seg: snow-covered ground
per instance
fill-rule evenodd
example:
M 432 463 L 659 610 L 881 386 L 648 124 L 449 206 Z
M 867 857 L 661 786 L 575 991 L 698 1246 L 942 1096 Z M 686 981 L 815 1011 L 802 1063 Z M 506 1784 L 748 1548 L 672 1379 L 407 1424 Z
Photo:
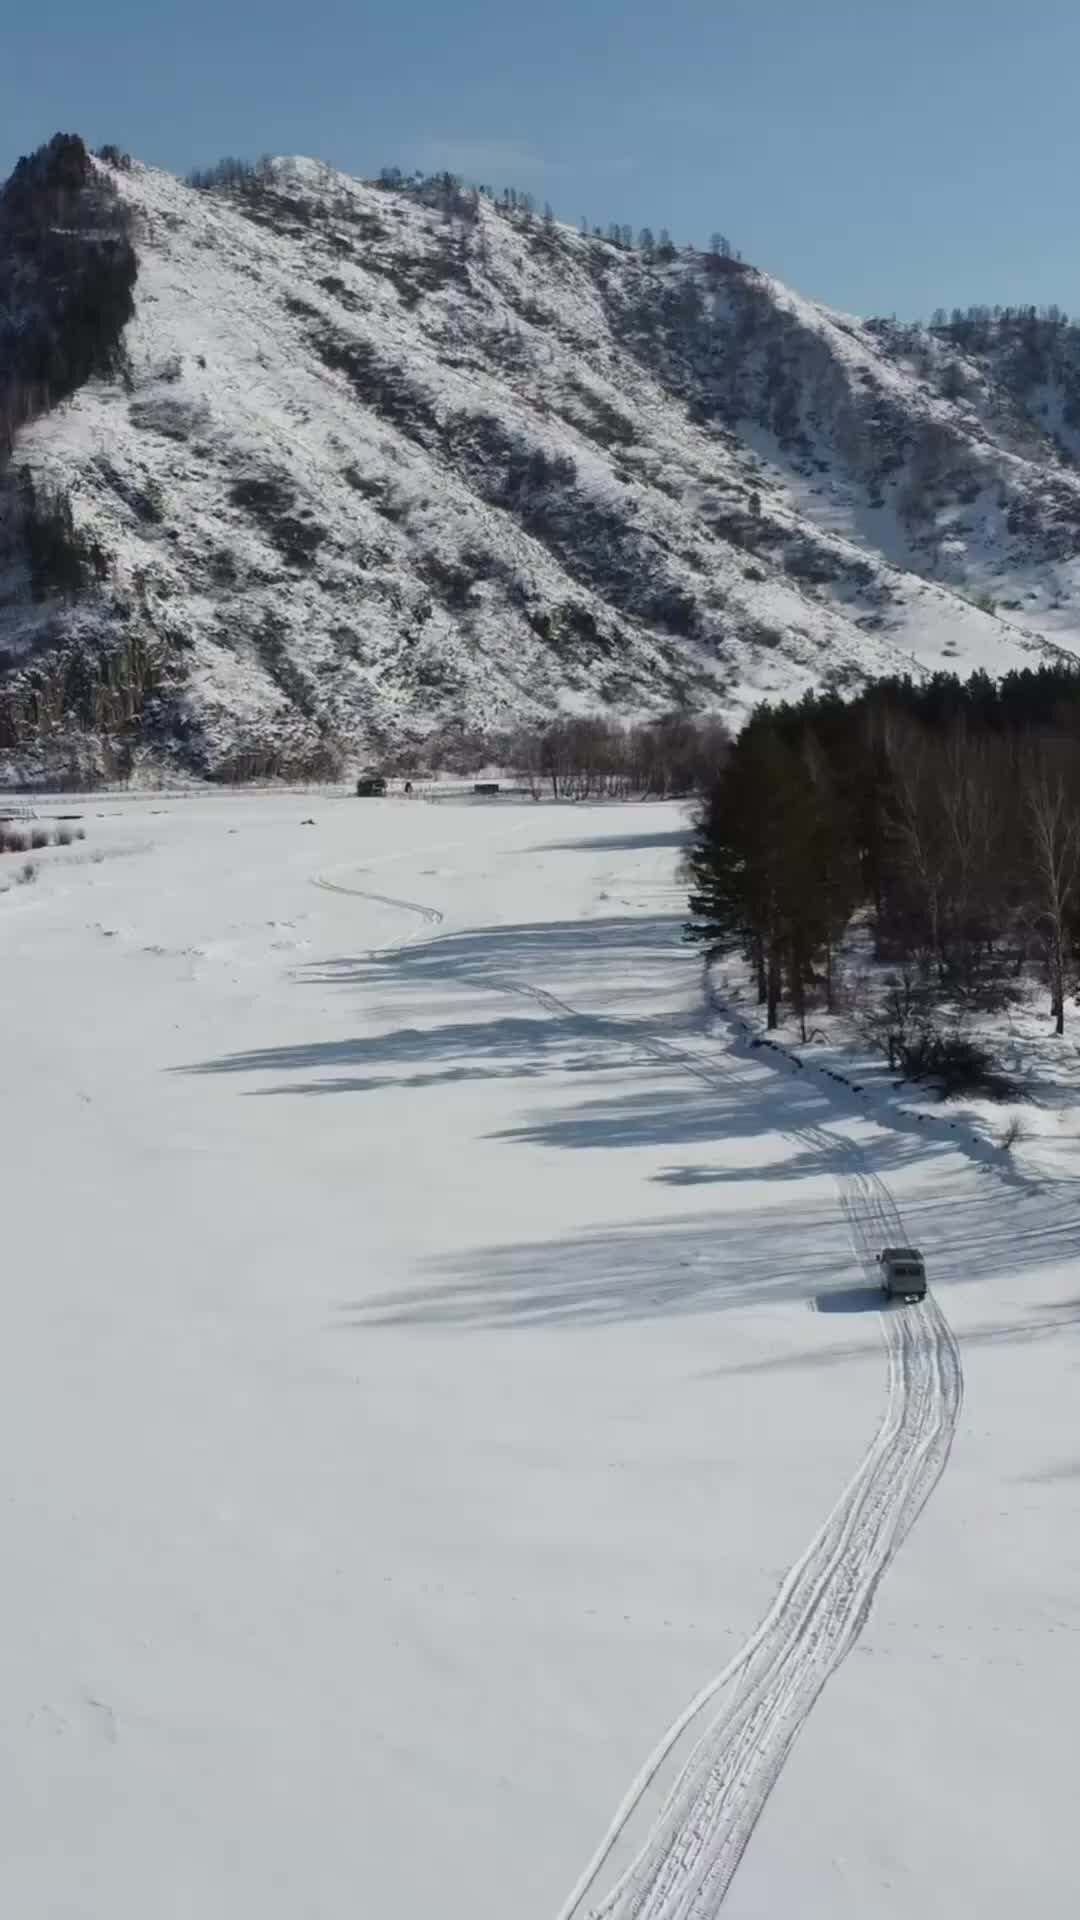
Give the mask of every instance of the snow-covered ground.
M 979 1162 L 1002 1171 L 1007 1163 L 1010 1178 L 1033 1186 L 1073 1180 L 1080 1169 L 1080 990 L 1067 995 L 1064 1035 L 1055 1035 L 1047 985 L 1032 971 L 1011 983 L 1011 995 L 1004 1005 L 991 1010 L 942 1001 L 937 1010 L 937 1025 L 983 1049 L 998 1087 L 995 1096 L 972 1090 L 943 1100 L 935 1084 L 906 1080 L 889 1065 L 874 1031 L 881 1027 L 886 993 L 898 975 L 888 964 L 874 961 L 869 928 L 856 922 L 834 963 L 835 1011 L 816 1006 L 807 1014 L 807 1040 L 791 1007 L 781 1007 L 778 1027 L 770 1034 L 748 965 L 732 956 L 710 971 L 709 994 L 714 1008 L 736 1023 L 753 1042 L 777 1049 L 793 1070 L 833 1083 L 828 1091 L 862 1110 L 884 1111 L 893 1128 L 951 1139 Z
M 1041 1179 L 855 1101 L 819 1074 L 794 1069 L 703 1008 L 698 959 L 680 944 L 679 815 L 672 807 L 514 808 L 267 794 L 57 802 L 84 815 L 86 843 L 40 855 L 38 879 L 1 897 L 5 1329 L 0 1362 L 5 1549 L 0 1896 L 19 1920 L 220 1920 L 377 1915 L 400 1920 L 521 1920 L 731 1916 L 1064 1918 L 1076 1909 L 1070 1821 L 1080 1683 L 1077 1538 L 1075 1168 L 1061 1148 Z M 866 1254 L 899 1223 L 928 1251 L 934 1301 L 881 1316 Z M 664 1760 L 665 1732 L 725 1669 L 730 1675 Z M 637 1804 L 629 1792 L 651 1754 L 661 1765 Z

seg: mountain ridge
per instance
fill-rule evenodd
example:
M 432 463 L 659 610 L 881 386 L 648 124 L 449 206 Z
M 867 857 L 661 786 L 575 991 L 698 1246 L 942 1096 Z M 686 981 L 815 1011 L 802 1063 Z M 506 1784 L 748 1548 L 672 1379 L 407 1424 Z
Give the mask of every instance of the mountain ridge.
M 981 357 L 936 334 L 833 313 L 736 258 L 665 249 L 646 254 L 499 204 L 449 177 L 391 185 L 360 182 L 306 158 L 280 159 L 197 188 L 107 149 L 84 190 L 123 209 L 139 265 L 121 354 L 18 427 L 0 491 L 0 766 L 8 780 L 121 775 L 147 762 L 218 778 L 330 771 L 369 757 L 454 749 L 566 711 L 639 718 L 677 705 L 737 720 L 761 700 L 936 667 L 1006 669 L 1080 646 L 1080 476 L 1070 455 Z M 44 500 L 52 550 L 84 556 L 56 587 L 30 563 Z

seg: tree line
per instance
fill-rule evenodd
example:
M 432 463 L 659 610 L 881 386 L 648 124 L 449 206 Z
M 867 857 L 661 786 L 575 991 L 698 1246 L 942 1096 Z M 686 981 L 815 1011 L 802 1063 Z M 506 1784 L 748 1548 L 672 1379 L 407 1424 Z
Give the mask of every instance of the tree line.
M 495 732 L 450 721 L 410 748 L 384 751 L 380 759 L 381 770 L 400 778 L 424 771 L 475 774 L 493 766 L 502 768 L 537 799 L 573 800 L 680 797 L 702 793 L 727 747 L 729 734 L 720 719 L 710 716 L 698 718 L 682 708 L 674 708 L 644 722 L 622 723 L 596 716 L 565 716 L 546 722 L 524 723 L 511 731 Z
M 536 222 L 540 235 L 551 238 L 558 223 L 549 201 L 539 210 L 533 193 L 509 185 L 499 189 L 487 183 L 473 185 L 451 171 L 403 170 L 400 166 L 387 165 L 366 183 L 388 192 L 406 195 L 468 225 L 476 224 L 481 198 L 498 212 L 529 228 Z M 579 229 L 584 238 L 605 242 L 623 251 L 638 253 L 646 264 L 666 264 L 684 255 L 703 259 L 707 270 L 731 263 L 742 264 L 742 256 L 723 232 L 712 232 L 707 248 L 677 247 L 665 226 L 657 232 L 646 224 L 635 231 L 632 224 L 616 221 L 596 225 L 582 214 Z M 273 159 L 265 154 L 254 162 L 229 154 L 208 167 L 192 168 L 185 177 L 185 183 L 198 191 L 252 197 L 275 185 Z
M 963 309 L 957 306 L 948 311 L 943 307 L 935 308 L 930 321 L 930 330 L 967 351 L 980 352 L 1015 338 L 1045 342 L 1080 331 L 1077 322 L 1054 303 L 1040 307 L 1032 305 L 999 305 L 973 304 Z
M 728 732 L 718 719 L 697 720 L 682 710 L 674 710 L 645 723 L 619 724 L 596 717 L 566 717 L 537 728 L 523 727 L 505 741 L 499 754 L 536 797 L 549 796 L 555 800 L 620 799 L 636 796 L 667 798 L 701 792 L 728 746 Z
M 851 702 L 826 693 L 755 714 L 719 764 L 703 797 L 688 863 L 691 886 L 688 934 L 713 959 L 739 953 L 750 962 L 769 1027 L 790 1007 L 806 1038 L 813 1008 L 834 1009 L 837 992 L 836 954 L 857 923 L 886 971 L 887 990 L 873 1017 L 873 1036 L 892 1063 L 914 1074 L 940 1055 L 942 1010 L 991 1009 L 1007 1004 L 1034 969 L 1046 985 L 1055 1032 L 1063 1034 L 1067 999 L 1080 971 L 1080 671 L 1065 664 L 1010 674 L 997 684 L 984 675 L 879 681 Z

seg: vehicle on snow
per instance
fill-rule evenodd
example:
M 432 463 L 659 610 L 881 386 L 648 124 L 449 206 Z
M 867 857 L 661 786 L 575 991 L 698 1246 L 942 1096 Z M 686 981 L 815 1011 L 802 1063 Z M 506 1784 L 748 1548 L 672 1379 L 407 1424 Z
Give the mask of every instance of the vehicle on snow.
M 356 787 L 357 797 L 381 797 L 386 795 L 387 789 L 387 781 L 386 776 L 379 773 L 369 773 L 361 775 L 357 780 Z
M 925 1262 L 922 1253 L 914 1248 L 886 1247 L 877 1255 L 881 1273 L 881 1285 L 886 1297 L 914 1301 L 925 1297 L 927 1290 Z

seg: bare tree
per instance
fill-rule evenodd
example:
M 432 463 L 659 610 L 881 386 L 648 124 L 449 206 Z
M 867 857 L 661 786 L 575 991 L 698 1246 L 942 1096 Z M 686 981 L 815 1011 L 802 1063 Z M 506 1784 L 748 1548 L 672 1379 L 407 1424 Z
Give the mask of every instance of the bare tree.
M 950 735 L 937 756 L 946 898 L 948 903 L 946 937 L 949 970 L 957 985 L 969 996 L 985 988 L 995 935 L 1005 935 L 1012 921 L 1011 877 L 1001 796 L 1007 789 L 1008 770 L 1001 766 L 989 741 L 971 739 L 963 726 Z
M 1064 741 L 1045 741 L 1029 749 L 1022 785 L 1030 854 L 1032 889 L 1031 917 L 1043 946 L 1048 970 L 1055 1034 L 1064 1033 L 1064 1008 L 1069 927 L 1074 916 L 1080 884 L 1080 821 L 1070 749 Z
M 929 743 L 919 729 L 889 719 L 884 726 L 884 746 L 892 781 L 893 831 L 909 894 L 910 927 L 903 930 L 908 938 L 913 933 L 924 954 L 943 974 L 945 961 L 943 918 L 946 864 L 937 787 L 933 777 Z
M 879 996 L 867 995 L 859 1014 L 858 1024 L 864 1038 L 886 1057 L 890 1071 L 895 1071 L 902 1066 L 914 1039 L 927 1022 L 930 1010 L 930 997 L 925 984 L 918 979 L 908 965 L 886 977 L 884 993 Z

